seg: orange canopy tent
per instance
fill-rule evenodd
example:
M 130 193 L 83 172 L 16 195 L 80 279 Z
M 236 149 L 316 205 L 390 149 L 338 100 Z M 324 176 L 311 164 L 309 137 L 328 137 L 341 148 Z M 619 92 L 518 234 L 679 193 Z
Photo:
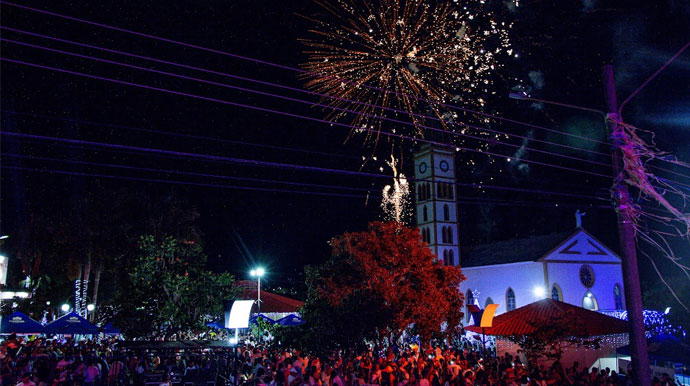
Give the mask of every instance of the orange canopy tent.
M 515 335 L 527 335 L 533 333 L 540 324 L 554 319 L 567 318 L 575 321 L 579 329 L 577 335 L 594 336 L 628 333 L 628 322 L 566 303 L 550 299 L 544 299 L 494 317 L 492 327 L 483 328 L 474 326 L 466 326 L 465 330 L 488 335 L 506 336 Z

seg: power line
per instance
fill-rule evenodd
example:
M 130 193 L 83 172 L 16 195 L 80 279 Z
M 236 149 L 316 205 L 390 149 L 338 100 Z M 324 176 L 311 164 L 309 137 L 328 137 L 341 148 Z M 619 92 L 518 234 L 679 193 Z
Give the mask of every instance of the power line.
M 196 45 L 139 32 L 65 15 L 0 0 L 0 4 L 6 4 L 15 7 L 35 12 L 66 19 L 134 35 L 192 48 L 265 65 L 297 72 L 302 73 L 310 73 L 305 70 L 258 59 Z M 462 107 L 445 104 L 438 104 L 441 106 L 452 109 L 468 112 L 495 119 L 555 133 L 601 144 L 610 145 L 609 143 L 578 135 L 567 133 L 552 129 L 507 118 L 474 110 Z M 418 100 L 433 103 L 432 101 L 412 95 L 403 94 L 369 85 L 360 85 L 360 86 L 399 96 L 403 95 Z M 635 92 L 642 88 L 672 61 L 686 49 L 686 45 Z M 624 101 L 623 105 L 635 95 L 633 94 Z M 347 80 L 343 82 L 352 83 L 354 82 Z M 667 170 L 656 167 L 655 168 L 667 171 Z
M 97 46 L 49 36 L 12 28 L 0 25 L 0 29 L 5 29 L 10 31 L 79 46 L 146 60 L 164 64 L 203 72 L 258 84 L 274 87 L 321 97 L 355 104 L 371 106 L 380 109 L 406 115 L 411 114 L 406 111 L 384 106 L 376 105 L 331 95 L 325 94 L 303 89 L 232 74 L 207 69 L 149 57 Z M 551 145 L 590 153 L 607 157 L 610 157 L 610 154 L 573 146 L 558 143 L 501 131 L 469 124 L 463 122 L 462 124 L 474 129 L 481 130 L 497 134 L 505 134 L 513 137 Z M 442 121 L 438 117 L 416 113 L 412 113 L 413 116 L 437 121 Z
M 618 110 L 618 114 L 622 117 L 622 111 L 625 105 L 636 95 L 672 62 L 688 48 L 690 47 L 690 41 L 689 41 L 657 70 L 633 92 L 622 102 Z
M 0 0 L 0 4 L 5 4 L 22 9 L 95 26 L 116 31 L 156 40 L 168 43 L 201 50 L 259 64 L 265 65 L 301 73 L 310 73 L 301 69 L 267 61 L 240 55 L 170 39 L 100 23 L 61 14 Z M 533 128 L 545 130 L 552 132 L 602 144 L 609 145 L 605 142 L 552 129 L 494 115 L 462 107 L 444 104 L 438 104 L 441 106 L 462 111 L 469 112 L 483 116 L 518 124 Z M 411 95 L 403 94 L 367 85 L 360 86 L 400 96 L 405 96 L 430 103 L 434 103 L 425 99 Z M 343 80 L 343 82 L 352 83 L 351 81 Z
M 364 198 L 365 196 L 359 195 L 324 192 L 316 192 L 296 190 L 290 190 L 274 188 L 264 188 L 216 184 L 204 183 L 181 181 L 132 177 L 117 176 L 93 173 L 87 173 L 48 169 L 26 168 L 22 167 L 8 166 L 3 165 L 2 168 L 14 170 L 41 172 L 77 176 L 82 176 L 135 181 L 157 183 L 168 183 L 182 185 L 188 185 L 229 189 L 270 192 L 291 193 L 310 195 L 315 195 L 354 198 Z
M 138 171 L 142 171 L 171 174 L 175 174 L 198 177 L 225 179 L 241 181 L 264 183 L 293 185 L 294 186 L 323 188 L 328 189 L 341 189 L 370 192 L 373 189 L 353 187 L 342 185 L 330 185 L 267 179 L 233 176 L 183 171 L 167 169 L 161 169 L 114 164 L 95 162 L 72 160 L 48 157 L 35 156 L 31 156 L 9 153 L 3 153 L 3 156 L 25 159 L 68 163 L 82 165 L 97 166 Z
M 367 172 L 343 170 L 300 165 L 271 162 L 210 155 L 194 153 L 187 153 L 168 150 L 148 148 L 72 139 L 28 134 L 14 132 L 0 131 L 0 135 L 11 136 L 46 141 L 51 141 L 79 145 L 83 145 L 107 148 L 119 150 L 142 152 L 158 155 L 162 155 L 208 161 L 215 161 L 233 163 L 251 166 L 257 166 L 310 171 L 326 173 L 351 175 L 369 177 L 391 179 L 391 176 L 387 175 Z M 531 189 L 491 185 L 462 183 L 456 182 L 454 185 L 479 189 L 506 190 L 506 191 L 534 193 L 591 199 L 596 198 L 595 196 L 572 193 L 547 191 Z M 418 181 L 414 178 L 407 178 L 411 181 Z
M 2 112 L 13 115 L 33 117 L 89 125 L 99 127 L 99 126 L 126 129 L 136 131 L 189 138 L 223 142 L 234 143 L 251 146 L 264 147 L 274 149 L 299 152 L 313 153 L 326 156 L 331 155 L 331 153 L 319 152 L 295 148 L 265 145 L 249 142 L 220 139 L 213 137 L 183 134 L 166 131 L 140 128 L 124 125 L 115 124 L 70 118 L 60 117 L 51 115 L 22 112 L 7 110 L 0 110 Z M 482 172 L 482 178 L 488 178 L 492 180 L 495 177 L 505 177 L 505 175 L 499 174 Z M 333 156 L 345 158 L 358 159 L 362 157 L 341 154 L 333 154 Z M 561 186 L 565 188 L 582 187 L 580 185 L 560 183 L 555 186 Z M 127 154 L 138 154 L 137 152 L 131 151 L 126 151 Z M 468 177 L 472 176 L 477 177 L 472 173 L 465 175 Z M 608 192 L 609 187 L 600 187 Z M 117 153 L 122 151 L 110 150 L 106 150 Z M 478 182 L 477 185 L 483 185 L 483 182 Z M 470 186 L 473 184 L 465 184 L 464 186 Z M 64 145 L 72 147 L 72 145 Z M 463 176 L 459 173 L 458 176 Z
M 11 43 L 62 54 L 126 67 L 154 73 L 217 86 L 274 98 L 281 99 L 293 102 L 330 109 L 343 112 L 395 123 L 405 125 L 414 125 L 413 123 L 393 118 L 360 112 L 352 110 L 300 99 L 247 88 L 188 76 L 139 66 L 110 60 L 61 50 L 8 39 L 0 37 L 0 41 L 5 41 Z M 472 135 L 455 132 L 451 132 L 441 129 L 419 124 L 418 127 L 428 130 L 441 132 L 447 134 L 474 139 L 479 141 L 517 148 L 523 148 L 530 151 L 598 165 L 610 168 L 610 164 L 532 148 L 526 146 L 504 142 L 497 141 Z M 509 134 L 502 132 L 471 125 L 463 124 L 476 129 L 491 131 L 505 135 Z
M 286 112 L 224 100 L 156 87 L 130 82 L 94 75 L 53 67 L 12 59 L 4 58 L 0 58 L 0 60 L 32 67 L 44 69 L 120 84 L 177 95 L 244 108 L 302 119 L 328 124 L 332 126 L 340 126 L 364 131 L 373 132 L 394 138 L 405 139 L 416 142 L 421 142 L 449 148 L 461 149 L 466 151 L 499 157 L 508 159 L 513 157 L 501 154 L 458 146 L 425 139 L 414 138 L 395 133 L 385 132 L 377 132 L 371 129 L 362 128 L 338 122 L 331 122 L 323 119 Z M 611 177 L 604 174 L 531 160 L 523 159 L 522 162 L 551 167 L 559 169 L 588 174 L 609 179 Z
M 131 177 L 110 175 L 95 173 L 86 173 L 51 169 L 47 168 L 41 169 L 1 165 L 5 169 L 54 174 L 84 177 L 89 177 L 124 180 L 152 183 L 166 183 L 178 185 L 183 185 L 229 189 L 270 192 L 277 193 L 289 193 L 320 196 L 353 198 L 379 197 L 375 195 L 364 195 L 346 194 L 323 192 L 317 192 L 271 188 L 262 188 L 241 186 L 191 182 L 185 181 Z M 500 201 L 484 200 L 486 201 L 455 201 L 462 204 L 489 204 L 513 206 L 517 205 L 551 207 L 582 207 L 583 204 L 578 205 L 574 204 L 559 204 L 561 203 L 548 204 L 508 200 Z M 590 204 L 587 208 L 593 208 L 610 209 L 610 206 L 598 206 Z
M 366 192 L 369 197 L 379 198 L 381 196 L 375 195 L 371 195 L 372 188 L 361 188 L 342 185 L 328 185 L 279 180 L 252 178 L 191 172 L 187 172 L 176 170 L 137 167 L 125 165 L 63 159 L 50 157 L 32 156 L 28 156 L 10 153 L 4 153 L 3 156 L 25 159 L 67 163 L 72 164 L 94 166 L 105 167 L 119 169 L 181 175 L 209 178 L 225 179 L 254 182 L 291 185 L 295 186 L 345 190 L 350 190 Z M 491 198 L 487 201 L 487 198 L 482 197 L 464 196 L 457 195 L 456 199 L 460 201 L 467 202 L 474 201 L 485 202 L 502 201 L 528 203 L 532 201 L 520 201 L 497 199 Z M 561 205 L 561 203 L 555 203 L 555 205 Z M 594 199 L 594 197 L 589 197 L 589 199 Z
M 167 131 L 135 127 L 123 125 L 100 122 L 70 118 L 59 117 L 50 115 L 21 112 L 9 110 L 0 110 L 1 112 L 20 116 L 27 116 L 60 121 L 97 126 L 137 131 L 155 134 L 160 134 L 186 138 L 205 140 L 217 142 L 277 150 L 281 150 L 332 157 L 355 159 L 360 159 L 360 157 L 334 153 L 330 153 L 289 147 L 262 144 L 250 142 L 224 139 L 206 136 L 179 133 Z

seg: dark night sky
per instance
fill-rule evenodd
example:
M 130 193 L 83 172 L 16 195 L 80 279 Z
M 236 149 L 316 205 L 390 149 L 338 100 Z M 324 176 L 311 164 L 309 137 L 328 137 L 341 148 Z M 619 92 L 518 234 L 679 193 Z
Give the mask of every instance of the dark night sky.
M 194 153 L 357 171 L 364 151 L 358 139 L 344 145 L 346 129 L 252 110 L 2 62 L 2 127 L 8 131 Z M 232 240 L 237 231 L 257 260 L 266 264 L 277 281 L 301 270 L 304 264 L 322 261 L 328 255 L 327 239 L 344 231 L 364 229 L 367 222 L 381 217 L 377 198 L 365 199 L 367 191 L 315 190 L 359 195 L 351 198 L 89 178 L 2 169 L 2 233 L 14 235 L 27 211 L 67 213 L 74 209 L 73 202 L 96 192 L 95 184 L 111 192 L 123 188 L 146 193 L 158 201 L 173 194 L 198 210 L 207 251 L 215 268 L 241 273 L 248 267 Z M 564 2 L 522 1 L 517 13 L 506 12 L 507 17 L 516 18 L 515 40 L 522 59 L 506 64 L 505 77 L 530 80 L 529 72 L 543 76 L 532 84 L 534 97 L 599 108 L 603 105 L 599 65 L 611 59 L 616 67 L 619 99 L 623 99 L 689 39 L 690 4 L 671 0 L 622 2 L 589 0 Z M 311 1 L 239 1 L 177 2 L 21 2 L 29 6 L 293 67 L 305 60 L 299 41 L 310 25 L 295 13 L 313 14 L 317 8 Z M 166 157 L 31 140 L 11 141 L 2 136 L 2 165 L 204 183 L 276 188 L 270 184 L 71 164 L 7 156 L 17 154 L 190 172 L 344 186 L 370 190 L 376 196 L 386 180 L 369 177 L 338 175 Z M 572 201 L 561 197 L 488 191 L 480 197 L 476 189 L 459 189 L 460 196 L 531 202 L 546 206 L 460 204 L 464 244 L 573 229 L 575 206 L 588 210 L 584 225 L 611 247 L 616 247 L 615 220 L 611 210 L 587 208 L 587 204 L 606 205 L 606 201 Z M 3 4 L 1 25 L 301 88 L 301 82 L 294 72 L 21 10 Z M 629 104 L 624 113 L 627 121 L 654 130 L 661 149 L 674 151 L 682 160 L 690 161 L 690 52 L 686 52 Z M 326 115 L 316 108 L 245 93 L 38 50 L 2 42 L 2 57 L 20 60 L 320 118 Z M 497 185 L 605 196 L 609 181 L 532 165 L 528 176 L 490 166 L 479 171 L 460 170 L 459 182 L 488 182 Z M 601 139 L 605 138 L 597 118 L 552 107 L 540 109 L 503 97 L 491 102 L 504 116 Z M 145 62 L 2 30 L 2 37 L 140 65 Z M 305 150 L 300 152 L 181 137 L 90 124 L 86 121 Z M 157 64 L 156 68 L 267 91 L 275 89 Z M 570 166 L 578 165 L 527 152 L 526 158 Z M 525 128 L 505 125 L 495 128 L 525 136 Z M 535 132 L 536 139 L 563 141 L 558 135 Z M 512 82 L 497 83 L 497 94 L 507 95 Z M 494 146 L 492 151 L 508 155 L 516 149 Z M 363 171 L 377 172 L 382 163 L 372 162 Z M 80 124 L 50 119 L 38 115 L 80 120 Z M 528 146 L 557 152 L 554 148 L 532 143 Z M 283 189 L 305 190 L 301 187 L 278 186 Z M 404 167 L 408 176 L 412 171 L 409 161 Z M 675 176 L 679 182 L 690 183 L 690 179 Z M 33 114 L 19 116 L 7 111 Z M 595 150 L 609 151 L 604 145 Z

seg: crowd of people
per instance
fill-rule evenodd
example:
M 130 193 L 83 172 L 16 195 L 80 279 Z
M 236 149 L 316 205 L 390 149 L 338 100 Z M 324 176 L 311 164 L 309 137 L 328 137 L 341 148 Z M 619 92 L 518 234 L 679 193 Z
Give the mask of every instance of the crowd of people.
M 471 347 L 422 349 L 413 345 L 402 348 L 395 347 L 380 351 L 372 350 L 361 352 L 337 352 L 321 356 L 308 355 L 296 350 L 241 346 L 180 351 L 170 350 L 144 350 L 134 351 L 123 348 L 121 342 L 107 339 L 96 341 L 48 340 L 41 338 L 28 341 L 11 337 L 0 344 L 0 386 L 223 386 L 407 386 L 532 385 L 633 385 L 631 378 L 610 369 L 592 369 L 575 364 L 565 368 L 557 362 L 547 367 L 542 366 L 530 368 L 516 358 L 509 355 L 484 357 Z M 654 385 L 676 385 L 671 377 L 654 378 Z

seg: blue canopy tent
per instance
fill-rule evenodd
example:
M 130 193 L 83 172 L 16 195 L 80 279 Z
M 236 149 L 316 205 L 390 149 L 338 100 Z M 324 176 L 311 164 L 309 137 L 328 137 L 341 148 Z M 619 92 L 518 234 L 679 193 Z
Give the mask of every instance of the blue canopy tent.
M 20 312 L 15 312 L 5 317 L 3 317 L 0 326 L 0 334 L 10 334 L 14 333 L 19 334 L 33 335 L 43 333 L 44 327 L 39 322 L 35 321 L 24 314 Z
M 207 322 L 206 325 L 207 327 L 215 329 L 225 329 L 225 328 L 221 322 L 217 321 L 212 321 L 214 322 Z
M 45 326 L 43 333 L 47 335 L 68 334 L 77 334 L 81 335 L 98 334 L 98 328 L 82 317 L 74 312 L 72 312 L 52 322 Z
M 690 346 L 679 338 L 675 336 L 667 334 L 661 334 L 648 339 L 648 351 L 649 357 L 652 361 L 681 363 L 686 364 L 690 364 Z M 626 355 L 630 355 L 630 345 L 616 349 L 618 354 Z
M 264 315 L 260 314 L 260 315 L 256 316 L 258 315 L 253 316 L 249 319 L 249 323 L 252 324 L 257 324 L 257 320 L 260 318 L 269 323 L 272 325 L 276 323 L 274 320 Z
M 276 321 L 276 323 L 285 326 L 296 326 L 300 325 L 305 322 L 298 316 L 293 314 L 291 314 Z
M 120 329 L 116 327 L 111 323 L 113 322 L 108 322 L 100 331 L 107 335 L 119 335 L 120 333 Z

